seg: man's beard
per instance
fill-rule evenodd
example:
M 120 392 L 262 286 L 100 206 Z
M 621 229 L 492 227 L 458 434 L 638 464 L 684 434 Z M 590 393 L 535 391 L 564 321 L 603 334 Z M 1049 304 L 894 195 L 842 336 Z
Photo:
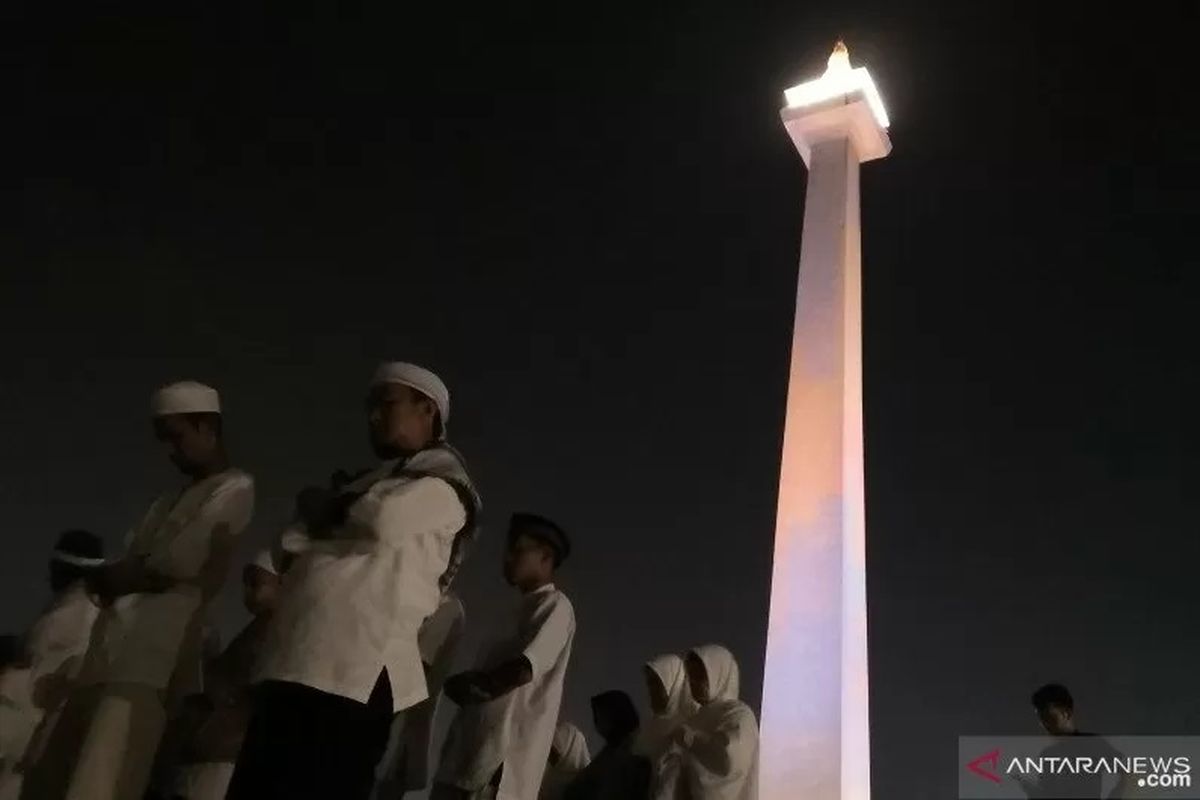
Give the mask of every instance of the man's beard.
M 388 460 L 410 456 L 417 451 L 392 442 L 381 442 L 372 437 L 371 444 L 374 454 L 381 460 Z

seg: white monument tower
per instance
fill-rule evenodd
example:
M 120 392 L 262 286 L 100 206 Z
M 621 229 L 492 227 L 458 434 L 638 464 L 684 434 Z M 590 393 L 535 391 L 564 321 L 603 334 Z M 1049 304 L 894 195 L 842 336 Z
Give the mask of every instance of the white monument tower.
M 822 77 L 786 90 L 782 120 L 809 171 L 802 236 L 798 290 L 780 482 L 763 700 L 760 778 L 762 800 L 866 800 L 870 797 L 863 455 L 859 164 L 889 154 L 888 120 L 879 95 L 865 68 L 851 68 L 847 49 L 839 42 Z

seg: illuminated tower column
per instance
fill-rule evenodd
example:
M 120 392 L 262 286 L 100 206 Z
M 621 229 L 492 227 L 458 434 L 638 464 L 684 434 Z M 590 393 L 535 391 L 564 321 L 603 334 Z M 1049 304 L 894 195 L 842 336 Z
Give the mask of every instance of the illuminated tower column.
M 865 68 L 851 68 L 846 48 L 839 42 L 822 77 L 786 91 L 782 120 L 809 171 L 802 235 L 798 289 L 780 480 L 763 702 L 760 777 L 762 800 L 866 800 L 870 796 L 863 454 L 859 163 L 888 155 L 887 117 L 878 93 Z

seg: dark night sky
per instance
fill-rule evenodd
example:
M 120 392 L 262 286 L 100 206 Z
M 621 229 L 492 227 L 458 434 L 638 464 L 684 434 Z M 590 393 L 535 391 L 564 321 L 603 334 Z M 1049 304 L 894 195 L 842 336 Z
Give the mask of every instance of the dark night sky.
M 878 798 L 945 798 L 954 792 L 958 734 L 1034 732 L 1027 693 L 1045 679 L 1073 686 L 1087 726 L 1113 733 L 1200 733 L 1196 691 L 1196 501 L 1184 483 L 1198 471 L 1185 410 L 1195 407 L 1196 234 L 1199 136 L 1187 118 L 1195 21 L 1161 3 L 1140 17 L 980 4 L 627 3 L 461 6 L 314 11 L 296 3 L 221 3 L 5 5 L 2 16 L 5 201 L 0 319 L 3 548 L 0 628 L 20 630 L 46 598 L 42 567 L 52 536 L 66 526 L 91 526 L 114 543 L 171 474 L 147 432 L 147 394 L 163 380 L 196 376 L 222 388 L 234 454 L 258 479 L 260 503 L 247 545 L 279 529 L 297 487 L 368 460 L 359 399 L 376 360 L 406 357 L 438 369 L 454 391 L 453 437 L 477 473 L 491 526 L 462 583 L 475 644 L 510 592 L 498 577 L 499 534 L 510 510 L 527 507 L 561 519 L 578 541 L 563 580 L 580 617 L 566 712 L 582 721 L 588 695 L 614 685 L 636 690 L 641 660 L 707 640 L 725 641 L 742 660 L 746 698 L 757 707 L 804 175 L 777 116 L 783 87 L 819 72 L 838 34 L 874 73 L 892 115 L 893 156 L 864 169 L 865 377 L 874 780 Z M 222 605 L 227 628 L 241 620 L 232 592 Z

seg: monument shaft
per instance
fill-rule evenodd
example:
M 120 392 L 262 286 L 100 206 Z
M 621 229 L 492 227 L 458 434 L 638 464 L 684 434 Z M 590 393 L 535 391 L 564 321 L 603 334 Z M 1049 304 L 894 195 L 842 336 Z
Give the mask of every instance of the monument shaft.
M 809 169 L 803 224 L 797 298 L 781 468 L 762 716 L 760 791 L 761 800 L 868 800 L 870 793 L 862 362 L 861 261 L 859 162 L 886 155 L 890 147 L 881 119 L 870 110 L 863 91 L 821 96 L 822 85 L 815 81 L 798 89 L 820 99 L 811 105 L 784 109 L 784 122 Z M 836 51 L 824 80 L 854 78 L 843 49 Z

